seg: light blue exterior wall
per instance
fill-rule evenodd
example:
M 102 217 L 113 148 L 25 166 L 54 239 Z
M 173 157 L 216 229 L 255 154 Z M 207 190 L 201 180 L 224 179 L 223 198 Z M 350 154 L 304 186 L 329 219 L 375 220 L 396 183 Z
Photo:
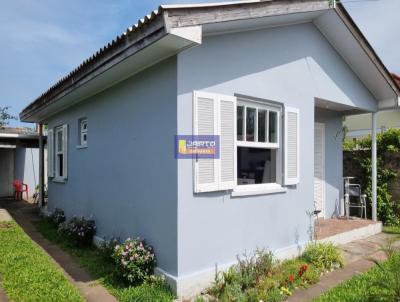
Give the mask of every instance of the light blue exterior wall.
M 39 170 L 39 148 L 15 148 L 15 179 L 20 179 L 23 183 L 28 185 L 29 191 L 29 196 L 32 196 L 35 192 L 35 188 L 38 184 Z
M 93 215 L 98 226 L 98 236 L 112 237 L 142 236 L 154 245 L 158 259 L 158 266 L 173 276 L 185 276 L 235 261 L 237 255 L 260 247 L 276 251 L 298 246 L 308 241 L 310 222 L 307 211 L 313 210 L 313 159 L 315 97 L 371 111 L 377 110 L 377 103 L 353 72 L 311 23 L 278 28 L 205 37 L 201 45 L 185 50 L 176 57 L 163 62 L 49 119 L 49 127 L 69 123 L 68 180 L 65 184 L 49 182 L 49 209 L 63 208 L 67 215 Z M 230 95 L 241 94 L 275 101 L 300 110 L 300 184 L 291 187 L 284 193 L 243 197 L 231 197 L 230 192 L 193 194 L 193 166 L 191 160 L 174 160 L 174 134 L 191 134 L 193 129 L 192 112 L 192 93 L 195 89 Z M 341 167 L 340 143 L 327 139 L 328 156 L 334 158 L 327 168 L 329 172 L 326 200 L 334 200 L 340 195 Z M 78 149 L 78 118 L 88 117 L 88 149 Z M 332 136 L 339 124 L 340 116 L 317 112 L 317 118 L 327 124 L 327 138 Z M 327 207 L 327 215 L 335 211 L 331 203 Z
M 186 50 L 178 55 L 178 134 L 192 134 L 192 90 L 200 90 L 231 95 L 236 93 L 280 102 L 300 110 L 300 182 L 297 186 L 289 187 L 287 193 L 244 197 L 231 197 L 230 192 L 218 192 L 197 194 L 193 194 L 193 166 L 190 160 L 179 160 L 178 165 L 178 275 L 183 276 L 235 261 L 237 255 L 257 248 L 267 248 L 274 251 L 297 246 L 309 240 L 309 218 L 306 212 L 313 209 L 313 167 L 314 103 L 315 97 L 368 110 L 376 110 L 377 102 L 333 48 L 312 24 L 304 24 L 278 28 L 206 37 L 200 46 Z M 341 177 L 341 161 L 329 172 Z M 335 197 L 338 183 L 334 182 L 326 193 Z M 340 160 L 336 154 L 335 159 Z M 333 210 L 329 207 L 328 212 Z
M 49 119 L 49 128 L 67 123 L 69 127 L 68 154 L 68 180 L 64 183 L 55 183 L 49 180 L 49 207 L 51 211 L 57 207 L 65 210 L 67 216 L 78 215 L 92 216 L 96 220 L 98 236 L 110 238 L 114 236 L 122 239 L 139 236 L 146 239 L 156 250 L 158 261 L 158 266 L 172 274 L 176 273 L 177 262 L 177 166 L 174 157 L 174 146 L 173 139 L 176 132 L 177 119 L 176 108 L 176 56 L 155 66 Z M 88 149 L 77 149 L 78 141 L 78 120 L 83 117 L 88 118 Z
M 315 115 L 315 122 L 317 122 L 325 124 L 325 218 L 337 217 L 340 213 L 340 202 L 343 197 L 343 157 L 342 142 L 343 134 L 342 130 L 343 126 L 342 117 L 338 112 L 316 108 Z

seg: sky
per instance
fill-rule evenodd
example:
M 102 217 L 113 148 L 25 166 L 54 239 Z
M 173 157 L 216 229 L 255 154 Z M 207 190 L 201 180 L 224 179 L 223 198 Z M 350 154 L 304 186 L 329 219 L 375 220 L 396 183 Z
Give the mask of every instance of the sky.
M 43 0 L 14 0 L 2 2 L 0 14 L 0 107 L 11 106 L 9 112 L 17 116 L 22 109 L 82 62 L 142 17 L 158 7 L 160 1 L 150 0 L 71 0 L 65 1 Z M 400 74 L 400 0 L 342 0 L 351 15 L 378 54 L 389 69 Z M 198 0 L 190 1 L 180 0 L 170 1 L 166 0 L 162 4 L 175 3 L 214 2 L 217 0 Z M 10 126 L 30 126 L 32 125 L 13 120 Z

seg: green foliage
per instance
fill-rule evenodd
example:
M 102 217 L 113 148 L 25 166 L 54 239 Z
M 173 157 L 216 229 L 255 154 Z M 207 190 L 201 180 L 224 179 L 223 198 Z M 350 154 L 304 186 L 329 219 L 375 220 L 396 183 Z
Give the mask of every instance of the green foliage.
M 250 288 L 254 287 L 260 279 L 271 271 L 273 267 L 273 256 L 271 252 L 266 252 L 263 250 L 258 250 L 251 256 L 245 254 L 242 258 L 238 257 L 238 264 L 228 269 L 227 271 L 216 274 L 214 285 L 210 290 L 210 293 L 224 301 L 231 301 L 230 298 L 234 293 L 238 294 L 243 292 Z
M 238 259 L 238 264 L 233 266 L 226 271 L 216 274 L 214 284 L 207 292 L 217 301 L 277 301 L 282 301 L 292 294 L 295 289 L 307 287 L 318 282 L 322 272 L 340 267 L 344 264 L 341 256 L 339 250 L 330 244 L 313 244 L 307 247 L 306 252 L 302 257 L 281 262 L 274 261 L 272 253 L 263 251 L 257 251 L 253 256 L 246 256 Z M 200 297 L 197 301 L 205 301 L 200 299 Z
M 53 260 L 40 249 L 23 231 L 15 222 L 0 222 L 0 267 L 1 285 L 4 289 L 10 301 L 84 301 L 83 297 L 79 294 L 76 288 L 69 282 L 61 271 L 54 265 Z
M 334 302 L 338 301 L 347 302 L 362 302 L 366 301 L 377 302 L 387 302 L 400 301 L 400 255 L 399 251 L 394 252 L 394 250 L 390 248 L 385 248 L 385 250 L 390 251 L 388 260 L 383 263 L 376 262 L 377 266 L 370 270 L 366 273 L 356 276 L 314 300 L 314 302 Z
M 388 184 L 396 177 L 396 173 L 390 169 L 386 168 L 384 157 L 386 152 L 399 152 L 400 148 L 400 129 L 390 129 L 385 132 L 377 135 L 377 211 L 378 219 L 386 225 L 400 225 L 400 217 L 399 219 L 400 208 L 398 203 L 392 200 L 392 196 L 389 192 Z M 369 206 L 371 206 L 372 194 L 372 169 L 370 156 L 357 152 L 353 152 L 354 158 L 359 164 L 361 167 L 363 176 L 361 181 L 364 191 L 368 198 Z M 344 150 L 350 151 L 354 151 L 358 149 L 371 149 L 371 137 L 369 137 L 358 139 L 355 141 L 345 141 L 343 145 Z
M 54 225 L 58 227 L 61 223 L 65 222 L 66 218 L 63 210 L 56 208 L 52 214 L 50 215 L 50 219 L 54 224 Z
M 9 111 L 10 107 L 0 107 L 0 128 L 2 128 L 8 124 L 10 120 L 17 120 L 17 117 L 14 116 L 8 113 L 8 109 Z
M 131 283 L 136 283 L 141 282 L 147 279 L 153 273 L 156 262 L 155 254 L 152 247 L 145 244 L 144 240 L 137 239 L 131 240 L 133 239 L 128 238 L 124 243 L 115 245 L 112 257 L 115 261 L 117 265 L 118 270 L 127 281 Z
M 343 258 L 340 252 L 337 247 L 336 247 L 331 243 L 320 243 L 312 243 L 307 246 L 302 256 L 307 262 L 312 264 L 318 269 L 322 272 L 329 271 L 342 267 L 343 267 L 344 263 Z
M 372 282 L 371 286 L 376 288 L 379 290 L 379 294 L 372 297 L 378 299 L 383 297 L 389 301 L 400 301 L 400 252 L 394 249 L 390 243 L 384 250 L 388 258 L 384 265 L 374 259 L 374 261 L 380 271 L 383 275 L 383 277 Z
M 34 225 L 42 235 L 50 241 L 58 245 L 64 250 L 73 256 L 79 264 L 89 272 L 91 276 L 108 289 L 110 293 L 116 297 L 120 302 L 143 301 L 153 301 L 162 302 L 173 301 L 175 297 L 164 280 L 149 278 L 144 283 L 136 285 L 127 285 L 125 280 L 121 279 L 119 274 L 117 273 L 115 263 L 108 253 L 113 245 L 108 246 L 108 250 L 99 249 L 93 246 L 77 246 L 73 241 L 57 232 L 57 228 L 48 220 L 41 220 Z
M 400 226 L 396 225 L 398 226 L 385 226 L 383 229 L 384 232 L 389 234 L 393 234 L 400 235 Z
M 68 221 L 64 221 L 63 223 L 59 224 L 58 229 L 59 233 L 73 241 L 78 245 L 87 246 L 91 246 L 96 230 L 95 221 L 91 219 L 87 219 L 84 217 L 74 217 Z

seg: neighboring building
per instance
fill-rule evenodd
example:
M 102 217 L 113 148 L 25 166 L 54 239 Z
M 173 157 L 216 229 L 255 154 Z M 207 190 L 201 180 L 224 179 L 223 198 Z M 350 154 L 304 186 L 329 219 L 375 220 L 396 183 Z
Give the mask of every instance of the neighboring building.
M 223 269 L 235 262 L 237 255 L 258 247 L 273 250 L 278 257 L 294 256 L 310 239 L 310 213 L 316 206 L 326 218 L 339 215 L 342 207 L 342 142 L 340 135 L 343 116 L 398 106 L 399 90 L 388 72 L 341 4 L 330 6 L 329 1 L 298 0 L 294 1 L 246 1 L 211 4 L 162 6 L 81 65 L 23 110 L 20 115 L 22 121 L 48 124 L 49 156 L 49 211 L 60 208 L 65 210 L 67 217 L 75 215 L 94 216 L 97 226 L 97 238 L 141 236 L 154 246 L 158 261 L 157 271 L 163 273 L 180 295 L 193 292 L 213 280 L 216 266 Z M 217 135 L 220 139 L 220 158 L 175 159 L 175 149 L 185 150 L 186 144 L 177 146 L 174 137 L 178 135 Z
M 39 184 L 38 180 L 39 174 L 39 134 L 32 130 L 21 128 L 16 128 L 6 127 L 4 128 L 0 128 L 0 197 L 9 197 L 14 195 L 13 181 L 17 179 L 28 185 L 30 198 L 35 192 L 35 187 Z M 24 192 L 23 198 L 26 199 Z
M 346 137 L 351 138 L 357 138 L 364 137 L 371 134 L 371 116 L 370 112 L 365 114 L 355 115 L 346 117 L 344 123 L 348 131 Z M 383 132 L 390 128 L 395 128 L 400 129 L 400 110 L 396 108 L 397 109 L 391 110 L 387 110 L 381 111 L 377 113 L 377 128 L 378 132 Z M 395 74 L 391 74 L 399 87 L 400 87 L 400 77 Z

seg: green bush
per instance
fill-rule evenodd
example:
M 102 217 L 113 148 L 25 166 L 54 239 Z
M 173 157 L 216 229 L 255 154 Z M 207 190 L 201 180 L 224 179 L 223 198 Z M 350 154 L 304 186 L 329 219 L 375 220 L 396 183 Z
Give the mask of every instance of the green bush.
M 244 296 L 246 291 L 256 286 L 257 283 L 265 276 L 272 272 L 274 261 L 273 255 L 271 252 L 267 252 L 263 250 L 256 250 L 253 255 L 245 255 L 242 257 L 238 257 L 238 263 L 230 268 L 226 271 L 217 273 L 213 285 L 208 292 L 222 301 L 231 301 L 233 295 L 238 296 Z
M 331 243 L 312 243 L 308 245 L 303 253 L 302 258 L 307 262 L 313 265 L 322 272 L 329 271 L 342 267 L 343 267 L 344 263 L 343 258 L 338 248 Z
M 400 152 L 400 129 L 390 129 L 385 132 L 377 135 L 377 210 L 378 219 L 386 225 L 394 226 L 396 225 L 400 225 L 400 216 L 399 218 L 400 208 L 399 203 L 392 200 L 392 196 L 389 192 L 388 183 L 396 177 L 396 173 L 385 166 L 385 161 L 384 156 L 387 151 L 394 152 Z M 360 166 L 362 172 L 361 183 L 368 198 L 370 208 L 371 207 L 372 193 L 372 180 L 371 175 L 372 173 L 371 160 L 370 156 L 365 156 L 365 153 L 359 152 L 353 152 L 354 158 Z M 345 140 L 343 144 L 343 149 L 349 151 L 353 151 L 361 149 L 371 150 L 371 138 L 369 135 L 368 137 L 355 140 Z
M 69 238 L 78 245 L 87 246 L 91 246 L 96 230 L 95 221 L 91 219 L 87 219 L 84 217 L 74 217 L 70 220 L 64 222 L 59 225 L 58 232 L 63 235 Z
M 60 208 L 55 208 L 54 212 L 50 215 L 50 219 L 52 223 L 58 227 L 61 223 L 65 222 L 66 218 L 63 210 L 59 209 Z
M 144 240 L 137 239 L 131 240 L 133 239 L 128 238 L 124 243 L 115 245 L 114 250 L 112 257 L 115 261 L 117 265 L 118 270 L 127 281 L 131 283 L 138 283 L 144 281 L 149 278 L 149 276 L 153 274 L 154 268 L 156 264 L 156 260 L 154 252 L 152 247 L 145 244 Z

